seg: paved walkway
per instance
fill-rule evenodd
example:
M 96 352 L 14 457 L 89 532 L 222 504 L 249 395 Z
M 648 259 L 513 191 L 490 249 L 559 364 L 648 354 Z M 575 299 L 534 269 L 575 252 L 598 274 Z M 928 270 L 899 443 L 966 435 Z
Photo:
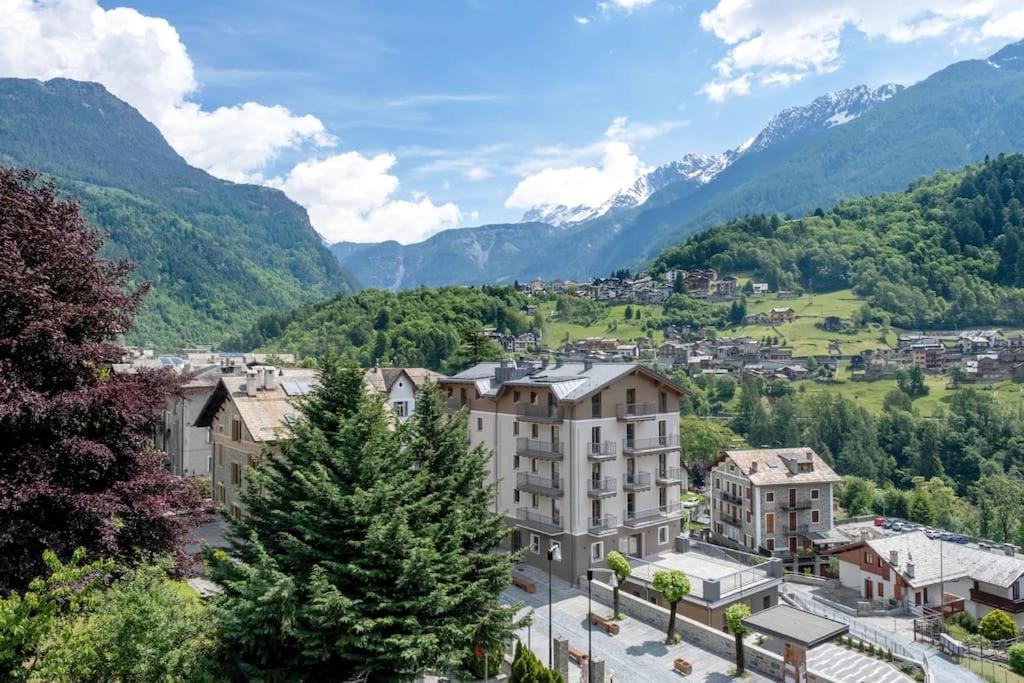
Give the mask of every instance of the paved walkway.
M 684 679 L 716 683 L 734 680 L 726 673 L 735 666 L 733 661 L 685 642 L 670 646 L 664 644 L 665 633 L 633 618 L 628 618 L 620 622 L 620 634 L 613 637 L 596 628 L 592 633 L 594 656 L 603 658 L 606 663 L 606 681 L 621 683 L 662 681 L 676 683 L 683 679 L 672 670 L 673 659 L 681 656 L 693 663 L 693 673 Z M 546 574 L 533 568 L 527 568 L 521 572 L 537 583 L 537 592 L 531 595 L 517 588 L 508 588 L 503 596 L 504 602 L 525 602 L 524 613 L 533 610 L 533 626 L 519 633 L 522 642 L 528 642 L 534 652 L 543 663 L 548 663 L 548 590 Z M 571 646 L 587 651 L 587 621 L 588 604 L 586 593 L 556 578 L 552 587 L 554 634 L 568 636 Z M 570 664 L 569 683 L 580 682 L 580 668 Z M 746 683 L 761 683 L 771 680 L 755 674 L 741 679 Z M 594 612 L 610 614 L 610 609 L 594 601 Z
M 912 679 L 887 663 L 877 659 L 832 643 L 828 643 L 815 648 L 808 653 L 808 665 L 810 670 L 837 681 L 847 681 L 851 683 L 911 683 Z

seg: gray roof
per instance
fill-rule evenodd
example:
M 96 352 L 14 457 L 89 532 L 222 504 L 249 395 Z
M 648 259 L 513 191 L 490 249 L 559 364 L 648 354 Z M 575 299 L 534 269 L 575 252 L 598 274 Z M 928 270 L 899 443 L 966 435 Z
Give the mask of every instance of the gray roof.
M 782 604 L 760 611 L 742 620 L 743 624 L 750 630 L 775 637 L 784 641 L 797 644 L 809 649 L 834 639 L 848 632 L 848 625 Z
M 681 392 L 672 381 L 637 363 L 592 363 L 572 362 L 542 367 L 526 371 L 519 376 L 501 383 L 494 380 L 496 372 L 501 366 L 497 361 L 479 364 L 442 380 L 454 382 L 473 382 L 481 396 L 496 396 L 503 387 L 543 387 L 551 390 L 559 401 L 578 401 L 614 381 L 639 369 Z
M 897 569 L 911 586 L 918 587 L 934 584 L 942 580 L 952 580 L 964 577 L 1001 587 L 1010 587 L 1024 572 L 1024 557 L 1006 555 L 1000 550 L 984 550 L 976 547 L 929 539 L 922 531 L 865 541 L 867 545 L 887 563 L 890 559 L 890 551 L 898 551 Z M 913 577 L 907 576 L 907 565 L 910 561 L 914 564 Z

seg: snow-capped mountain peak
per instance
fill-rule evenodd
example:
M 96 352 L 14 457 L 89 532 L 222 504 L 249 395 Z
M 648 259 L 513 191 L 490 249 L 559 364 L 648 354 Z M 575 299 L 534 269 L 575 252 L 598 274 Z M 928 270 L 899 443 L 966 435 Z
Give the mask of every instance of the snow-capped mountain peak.
M 673 183 L 687 181 L 699 185 L 708 183 L 743 155 L 759 152 L 804 135 L 819 133 L 830 128 L 848 123 L 902 91 L 904 86 L 892 83 L 875 88 L 863 85 L 826 93 L 808 104 L 789 108 L 772 117 L 766 126 L 755 136 L 748 139 L 738 146 L 721 154 L 713 155 L 697 153 L 686 154 L 681 160 L 668 163 L 638 177 L 631 185 L 621 189 L 597 207 L 586 206 L 542 205 L 529 210 L 522 217 L 523 222 L 538 221 L 559 227 L 572 225 L 601 216 L 612 210 L 640 206 L 653 194 Z M 999 54 L 1007 61 L 1016 56 Z

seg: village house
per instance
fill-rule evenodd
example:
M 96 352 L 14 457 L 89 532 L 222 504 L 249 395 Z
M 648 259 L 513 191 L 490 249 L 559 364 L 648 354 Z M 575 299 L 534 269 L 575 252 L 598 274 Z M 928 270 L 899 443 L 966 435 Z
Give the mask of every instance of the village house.
M 752 292 L 755 294 L 765 294 L 769 293 L 769 287 L 768 283 L 761 282 L 759 283 L 752 283 Z
M 721 296 L 726 296 L 736 294 L 739 290 L 739 280 L 733 276 L 726 276 L 719 279 L 715 284 L 717 294 Z
M 930 339 L 913 343 L 910 347 L 911 361 L 913 365 L 926 372 L 940 372 L 944 369 L 945 365 L 946 348 L 938 339 Z
M 773 307 L 769 313 L 769 319 L 771 324 L 776 324 L 792 322 L 796 316 L 792 308 L 786 307 Z
M 767 313 L 761 312 L 749 314 L 744 317 L 744 325 L 768 325 L 771 321 L 770 317 Z

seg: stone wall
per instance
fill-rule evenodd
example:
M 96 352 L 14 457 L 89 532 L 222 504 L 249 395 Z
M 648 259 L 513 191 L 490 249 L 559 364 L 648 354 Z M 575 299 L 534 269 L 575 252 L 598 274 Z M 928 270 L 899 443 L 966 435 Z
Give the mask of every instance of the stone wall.
M 683 616 L 677 612 L 676 629 L 683 641 L 700 647 L 732 661 L 735 656 L 734 637 L 730 634 L 707 626 Z M 669 610 L 620 591 L 620 611 L 662 631 L 668 630 Z M 744 643 L 747 667 L 776 680 L 782 680 L 783 661 L 781 656 L 749 643 Z M 612 605 L 612 590 L 610 586 L 595 579 L 592 589 L 594 599 L 608 606 Z M 810 683 L 836 683 L 830 679 L 811 673 L 808 678 Z M 585 579 L 580 582 L 585 589 Z

